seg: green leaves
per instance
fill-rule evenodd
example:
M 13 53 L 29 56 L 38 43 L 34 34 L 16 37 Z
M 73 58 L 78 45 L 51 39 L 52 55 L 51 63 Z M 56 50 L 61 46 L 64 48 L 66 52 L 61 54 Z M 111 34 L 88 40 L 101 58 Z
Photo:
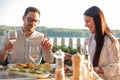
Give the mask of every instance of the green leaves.
M 6 66 L 6 62 L 4 61 L 0 63 L 0 65 Z
M 75 48 L 67 46 L 55 46 L 52 48 L 52 52 L 55 52 L 60 49 L 64 52 L 71 54 L 76 54 L 77 52 L 81 52 L 81 48 L 79 47 L 80 48 Z

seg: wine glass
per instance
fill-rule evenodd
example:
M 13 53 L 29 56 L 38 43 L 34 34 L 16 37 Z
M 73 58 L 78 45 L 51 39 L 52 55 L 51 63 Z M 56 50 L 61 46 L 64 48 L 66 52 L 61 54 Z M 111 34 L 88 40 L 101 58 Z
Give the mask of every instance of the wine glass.
M 15 42 L 17 38 L 17 34 L 16 30 L 9 30 L 8 33 L 8 40 L 12 43 L 14 43 Z
M 30 46 L 29 49 L 29 57 L 34 64 L 35 64 L 35 62 L 39 57 L 39 52 L 40 54 L 39 47 L 37 46 Z
M 8 39 L 12 44 L 16 41 L 17 37 L 17 31 L 15 30 L 9 30 L 8 33 L 7 37 L 8 35 Z M 7 58 L 9 64 L 10 62 L 10 57 L 11 51 L 8 51 L 8 55 Z
M 16 41 L 17 37 L 17 31 L 15 30 L 9 30 L 8 33 L 8 39 L 12 44 Z M 11 54 L 11 51 L 9 51 L 9 54 Z

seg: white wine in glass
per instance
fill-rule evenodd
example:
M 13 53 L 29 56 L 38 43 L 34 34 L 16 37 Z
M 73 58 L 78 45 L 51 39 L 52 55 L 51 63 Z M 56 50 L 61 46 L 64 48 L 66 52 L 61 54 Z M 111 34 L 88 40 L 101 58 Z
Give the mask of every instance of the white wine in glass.
M 9 30 L 8 33 L 8 40 L 12 43 L 14 43 L 16 41 L 17 37 L 17 31 L 15 30 Z M 10 50 L 9 53 L 10 54 L 11 54 Z
M 39 47 L 37 46 L 30 46 L 29 49 L 29 57 L 35 65 L 35 61 L 39 58 L 39 52 L 40 54 L 39 49 Z
M 8 33 L 8 40 L 13 43 L 15 42 L 17 38 L 17 34 L 16 30 L 9 30 Z
M 15 30 L 10 30 L 9 29 L 8 33 L 7 37 L 8 35 L 8 40 L 12 43 L 14 43 L 16 41 L 17 37 L 17 31 Z M 8 56 L 8 62 L 10 62 L 10 57 L 11 51 L 9 51 L 8 54 L 7 58 Z

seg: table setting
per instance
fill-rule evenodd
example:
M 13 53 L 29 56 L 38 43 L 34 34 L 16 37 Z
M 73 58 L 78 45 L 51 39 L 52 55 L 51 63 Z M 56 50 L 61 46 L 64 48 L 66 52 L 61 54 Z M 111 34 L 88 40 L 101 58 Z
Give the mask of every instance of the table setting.
M 7 68 L 5 69 L 1 64 L 0 67 L 0 80 L 2 79 L 3 80 L 22 80 L 20 79 L 25 80 L 40 80 L 38 79 L 43 80 L 55 80 L 55 71 L 54 73 L 55 68 L 55 64 L 52 64 L 46 63 L 33 66 L 35 65 L 31 63 L 27 64 L 9 64 Z M 73 75 L 70 75 L 66 74 L 66 80 L 71 80 L 71 76 Z
M 34 61 L 31 63 L 23 63 L 9 64 L 6 66 L 4 66 L 0 65 L 0 80 L 59 80 L 57 79 L 62 80 L 76 80 L 75 77 L 75 76 L 78 77 L 78 76 L 75 75 L 79 75 L 79 78 L 80 80 L 80 77 L 83 77 L 83 73 L 85 73 L 85 71 L 81 72 L 82 70 L 82 68 L 80 67 L 78 67 L 78 69 L 74 67 L 74 63 L 76 66 L 76 62 L 73 61 L 77 61 L 72 59 L 71 61 L 67 60 L 66 62 L 64 59 L 64 55 L 60 53 L 64 53 L 60 51 L 56 52 L 54 56 L 55 56 L 56 59 L 54 64 L 46 63 L 48 62 L 37 64 L 35 62 L 36 59 L 32 58 L 30 59 Z M 89 73 L 92 73 L 92 79 L 88 79 L 91 80 L 102 80 L 94 71 L 93 69 L 92 72 Z M 77 56 L 78 58 L 78 56 L 79 55 L 79 57 L 80 58 L 82 59 L 82 55 L 77 54 L 75 55 L 72 56 L 72 57 Z M 78 62 L 80 63 L 77 65 L 81 66 L 82 65 L 82 62 Z M 78 73 L 78 70 L 80 74 L 76 74 L 76 70 Z M 77 59 L 76 57 L 74 58 Z M 79 61 L 81 60 L 77 60 Z M 68 64 L 69 62 L 69 66 Z M 88 72 L 87 74 L 89 74 Z M 32 57 L 32 54 L 31 55 Z
M 77 80 L 73 77 L 77 74 L 74 72 L 75 70 L 73 67 L 73 60 L 64 60 L 65 54 L 63 51 L 59 50 L 57 51 L 53 54 L 55 58 L 55 62 L 54 64 L 46 63 L 48 62 L 42 63 L 41 62 L 42 57 L 41 59 L 40 57 L 40 60 L 38 60 L 39 58 L 40 53 L 39 46 L 33 45 L 32 45 L 28 47 L 28 52 L 27 50 L 29 58 L 32 61 L 29 63 L 23 63 L 9 64 L 6 66 L 2 66 L 1 64 L 0 69 L 0 80 Z M 80 65 L 81 67 L 82 61 L 79 65 L 78 69 L 76 71 L 81 70 L 81 69 Z M 31 42 L 31 40 L 27 40 L 27 42 Z M 80 71 L 79 77 L 80 76 L 82 76 Z M 39 65 L 37 62 L 36 64 L 36 61 L 39 61 Z M 95 80 L 100 80 L 96 78 Z M 74 73 L 75 73 L 75 75 L 73 75 Z M 75 64 L 76 66 L 76 61 Z M 80 59 L 79 61 L 81 61 Z M 77 75 L 76 77 L 78 77 Z M 68 64 L 70 65 L 67 65 Z

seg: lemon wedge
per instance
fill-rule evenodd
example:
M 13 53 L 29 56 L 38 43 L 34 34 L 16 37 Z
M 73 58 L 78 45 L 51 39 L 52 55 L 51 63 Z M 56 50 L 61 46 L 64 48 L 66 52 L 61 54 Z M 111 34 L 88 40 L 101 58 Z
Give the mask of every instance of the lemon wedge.
M 43 69 L 47 71 L 50 71 L 51 69 L 51 65 L 48 63 L 44 63 L 43 65 Z

